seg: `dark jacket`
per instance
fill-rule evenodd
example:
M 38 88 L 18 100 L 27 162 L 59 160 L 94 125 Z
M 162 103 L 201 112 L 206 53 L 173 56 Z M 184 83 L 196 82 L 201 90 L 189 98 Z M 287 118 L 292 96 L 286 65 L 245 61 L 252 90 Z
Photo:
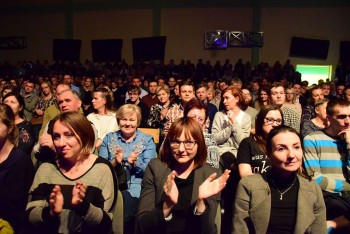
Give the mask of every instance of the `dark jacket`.
M 165 233 L 166 227 L 166 222 L 163 214 L 162 207 L 165 197 L 163 187 L 168 175 L 171 173 L 171 169 L 165 164 L 160 161 L 160 159 L 152 159 L 148 164 L 142 183 L 142 187 L 137 216 L 136 233 Z M 215 222 L 218 207 L 220 199 L 220 194 L 218 194 L 206 199 L 207 206 L 204 213 L 197 217 L 196 229 L 196 233 L 203 233 L 214 234 L 218 232 Z M 220 174 L 217 170 L 206 164 L 205 165 L 195 170 L 194 181 L 192 193 L 191 204 L 194 207 L 197 200 L 199 186 L 214 172 Z

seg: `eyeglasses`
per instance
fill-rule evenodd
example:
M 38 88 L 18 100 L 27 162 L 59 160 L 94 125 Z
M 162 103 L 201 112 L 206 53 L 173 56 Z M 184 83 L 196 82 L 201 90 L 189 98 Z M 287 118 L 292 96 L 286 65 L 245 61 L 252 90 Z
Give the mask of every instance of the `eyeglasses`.
M 203 123 L 207 120 L 200 117 L 187 115 L 189 116 L 186 116 L 194 119 L 196 120 L 196 121 L 200 123 Z
M 265 119 L 265 123 L 271 125 L 272 125 L 275 121 L 277 125 L 281 125 L 283 120 L 281 119 L 266 118 Z
M 184 145 L 185 149 L 189 150 L 194 148 L 194 147 L 197 142 L 192 140 L 188 140 L 182 141 L 174 139 L 170 141 L 170 145 L 175 148 L 179 148 L 182 142 Z

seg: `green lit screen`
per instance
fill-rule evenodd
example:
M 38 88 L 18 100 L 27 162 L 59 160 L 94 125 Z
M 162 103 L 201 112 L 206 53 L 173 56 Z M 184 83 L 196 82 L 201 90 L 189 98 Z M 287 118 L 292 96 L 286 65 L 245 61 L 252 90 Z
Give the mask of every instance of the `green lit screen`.
M 331 78 L 332 66 L 328 65 L 307 65 L 299 64 L 297 65 L 296 66 L 296 71 L 297 71 L 302 74 L 301 79 L 303 81 L 305 80 L 309 82 L 309 85 L 316 84 L 318 84 L 318 81 L 321 79 L 325 81 L 329 78 L 330 80 Z

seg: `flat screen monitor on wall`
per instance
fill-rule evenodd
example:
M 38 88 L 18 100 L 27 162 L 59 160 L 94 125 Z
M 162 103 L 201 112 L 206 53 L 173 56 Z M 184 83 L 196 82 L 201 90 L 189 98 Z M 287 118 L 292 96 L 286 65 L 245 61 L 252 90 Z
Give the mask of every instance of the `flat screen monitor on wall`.
M 138 61 L 142 60 L 146 61 L 155 60 L 164 60 L 165 53 L 166 37 L 164 36 L 159 36 L 161 37 L 156 37 L 136 38 L 132 39 L 133 55 L 133 57 L 134 61 Z
M 290 52 L 290 57 L 298 57 L 316 59 L 322 60 L 326 60 L 327 59 L 330 41 L 328 40 L 311 39 L 307 38 L 296 37 L 292 37 L 291 41 Z
M 92 40 L 91 43 L 93 61 L 96 62 L 103 62 L 112 61 L 117 62 L 121 61 L 121 53 L 123 41 L 122 39 L 107 39 L 103 40 Z
M 322 79 L 324 81 L 328 80 L 327 79 L 331 80 L 332 72 L 332 66 L 330 65 L 313 65 L 301 64 L 297 64 L 296 67 L 296 72 L 297 70 L 300 74 L 301 72 L 301 78 L 303 82 L 305 80 L 309 82 L 309 85 L 316 84 L 318 84 L 318 81 Z
M 81 40 L 65 39 L 54 39 L 53 42 L 53 60 L 58 61 L 58 60 L 67 61 L 79 61 L 80 59 Z

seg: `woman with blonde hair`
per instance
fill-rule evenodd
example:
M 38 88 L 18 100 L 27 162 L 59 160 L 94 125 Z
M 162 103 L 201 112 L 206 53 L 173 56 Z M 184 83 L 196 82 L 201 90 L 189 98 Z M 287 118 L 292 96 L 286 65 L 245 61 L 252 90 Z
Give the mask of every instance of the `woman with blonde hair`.
M 164 136 L 163 131 L 163 127 L 166 121 L 165 117 L 170 106 L 170 99 L 169 101 L 170 95 L 170 90 L 167 85 L 160 85 L 162 86 L 158 86 L 156 90 L 156 94 L 158 99 L 158 103 L 151 106 L 150 113 L 147 121 L 147 125 L 152 128 L 159 128 L 161 132 L 160 136 Z M 159 141 L 162 142 L 162 140 Z
M 220 103 L 220 101 L 215 94 L 215 92 L 214 87 L 209 87 L 207 91 L 207 96 L 208 102 L 212 103 L 213 104 L 219 109 Z
M 156 157 L 156 147 L 151 135 L 145 134 L 137 129 L 141 122 L 141 110 L 137 105 L 131 104 L 125 104 L 119 108 L 116 114 L 116 118 L 119 126 L 119 130 L 114 132 L 108 133 L 104 138 L 99 151 L 99 156 L 109 160 L 115 169 L 117 174 L 124 200 L 124 230 L 127 230 L 127 233 L 133 233 L 134 221 L 139 197 L 141 189 L 141 182 L 148 163 L 151 159 Z

